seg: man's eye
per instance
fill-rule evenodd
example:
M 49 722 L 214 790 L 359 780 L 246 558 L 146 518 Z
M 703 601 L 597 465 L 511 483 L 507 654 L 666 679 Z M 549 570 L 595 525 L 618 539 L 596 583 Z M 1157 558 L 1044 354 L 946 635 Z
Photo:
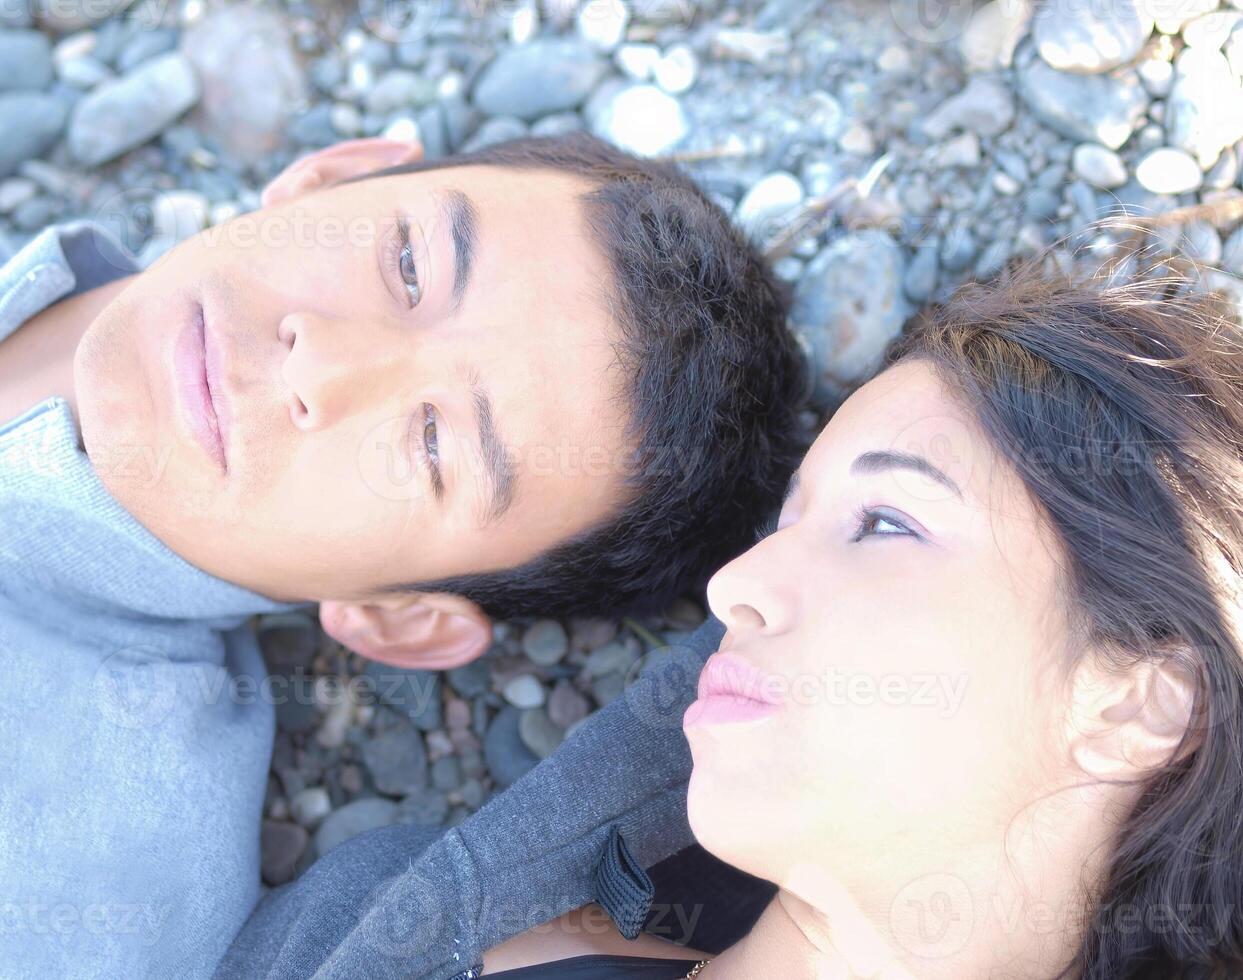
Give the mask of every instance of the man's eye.
M 435 409 L 430 405 L 425 405 L 423 435 L 424 447 L 430 460 L 437 467 L 439 463 L 436 418 Z
M 856 532 L 851 540 L 857 542 L 866 537 L 875 536 L 902 536 L 919 537 L 900 520 L 895 517 L 884 512 L 871 509 L 864 509 L 856 514 Z
M 400 245 L 398 260 L 398 270 L 400 279 L 410 295 L 412 306 L 417 306 L 421 298 L 421 289 L 418 279 L 417 268 L 413 259 L 410 236 L 410 229 L 408 221 L 403 217 L 398 219 L 398 230 Z

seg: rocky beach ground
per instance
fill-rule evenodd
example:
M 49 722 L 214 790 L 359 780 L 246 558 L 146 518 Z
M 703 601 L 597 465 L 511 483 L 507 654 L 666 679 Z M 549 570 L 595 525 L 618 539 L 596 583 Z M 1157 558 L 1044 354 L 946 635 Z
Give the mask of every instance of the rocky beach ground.
M 661 0 L 509 0 L 225 3 L 192 0 L 0 0 L 0 261 L 50 223 L 84 216 L 105 222 L 149 265 L 178 241 L 257 206 L 264 183 L 302 153 L 351 137 L 383 134 L 420 139 L 429 158 L 525 134 L 587 129 L 638 153 L 677 158 L 770 254 L 780 275 L 796 286 L 792 326 L 806 343 L 820 412 L 875 364 L 879 352 L 920 306 L 1054 243 L 1067 261 L 1105 261 L 1141 244 L 1197 262 L 1202 283 L 1243 303 L 1243 0 L 992 0 L 986 3 Z M 261 620 L 261 640 L 282 694 L 263 836 L 263 875 L 279 885 L 349 835 L 394 821 L 452 825 L 526 771 L 704 618 L 702 608 L 684 599 L 663 615 L 615 622 L 531 620 L 496 624 L 494 646 L 482 660 L 452 672 L 401 671 L 366 663 L 326 638 L 309 615 Z

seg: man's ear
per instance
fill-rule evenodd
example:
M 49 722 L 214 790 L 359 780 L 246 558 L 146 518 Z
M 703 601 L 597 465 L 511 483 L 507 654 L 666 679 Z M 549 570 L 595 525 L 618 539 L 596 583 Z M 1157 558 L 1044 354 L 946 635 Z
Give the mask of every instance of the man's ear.
M 260 204 L 264 208 L 283 203 L 315 189 L 343 179 L 421 159 L 424 152 L 420 143 L 376 137 L 348 140 L 317 150 L 294 161 L 266 185 L 261 194 Z
M 1191 661 L 1171 656 L 1147 659 L 1121 670 L 1102 669 L 1088 658 L 1076 668 L 1071 707 L 1070 750 L 1075 763 L 1085 774 L 1102 779 L 1122 779 L 1138 776 L 1175 760 L 1175 752 L 1185 732 L 1194 725 L 1199 673 L 1186 665 Z M 1183 757 L 1199 745 L 1199 733 L 1194 732 L 1182 750 Z
M 369 659 L 404 668 L 439 670 L 451 669 L 475 660 L 488 649 L 492 641 L 492 621 L 476 604 L 462 597 L 444 593 L 412 594 L 384 598 L 374 602 L 349 602 L 325 601 L 320 604 L 320 621 L 326 633 L 348 648 Z

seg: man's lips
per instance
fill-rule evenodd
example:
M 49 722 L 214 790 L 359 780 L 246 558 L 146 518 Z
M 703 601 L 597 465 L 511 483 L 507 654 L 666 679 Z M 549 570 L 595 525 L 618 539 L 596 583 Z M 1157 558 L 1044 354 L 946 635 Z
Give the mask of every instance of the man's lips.
M 221 416 L 218 411 L 221 401 L 219 350 L 208 344 L 203 309 L 196 304 L 177 338 L 173 358 L 174 376 L 179 404 L 190 431 L 209 457 L 218 465 L 223 472 L 227 472 L 227 461 Z
M 745 721 L 765 717 L 778 711 L 783 703 L 778 691 L 777 678 L 759 670 L 742 658 L 732 653 L 718 652 L 707 660 L 698 682 L 697 700 L 691 703 L 684 715 L 683 727 Z

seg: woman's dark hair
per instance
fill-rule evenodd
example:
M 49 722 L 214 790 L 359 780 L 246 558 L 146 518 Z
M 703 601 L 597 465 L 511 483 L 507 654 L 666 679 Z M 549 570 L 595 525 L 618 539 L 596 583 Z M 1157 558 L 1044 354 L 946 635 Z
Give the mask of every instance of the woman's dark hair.
M 989 285 L 971 284 L 928 313 L 891 347 L 886 360 L 925 359 L 979 420 L 996 448 L 1016 469 L 1065 546 L 1070 607 L 1093 644 L 1123 667 L 1148 658 L 1176 657 L 1199 681 L 1193 724 L 1165 767 L 1142 775 L 1140 801 L 1119 829 L 1105 882 L 1087 891 L 1083 943 L 1060 977 L 1098 980 L 1243 978 L 1243 332 L 1214 298 L 1190 293 L 1184 281 L 1169 276 L 1116 284 L 1103 277 L 1076 280 L 1048 273 L 1049 263 L 1028 263 Z
M 611 518 L 516 568 L 401 585 L 396 589 L 457 593 L 474 600 L 494 615 L 608 613 L 661 606 L 681 592 L 700 589 L 714 571 L 751 546 L 774 510 L 805 446 L 796 421 L 806 387 L 806 365 L 785 320 L 790 296 L 749 241 L 687 175 L 670 163 L 635 157 L 585 133 L 525 138 L 443 158 L 386 168 L 344 182 L 469 165 L 574 174 L 589 186 L 580 197 L 593 238 L 613 273 L 607 296 L 620 336 L 615 347 L 628 380 L 625 390 L 637 452 L 626 476 L 629 499 Z

